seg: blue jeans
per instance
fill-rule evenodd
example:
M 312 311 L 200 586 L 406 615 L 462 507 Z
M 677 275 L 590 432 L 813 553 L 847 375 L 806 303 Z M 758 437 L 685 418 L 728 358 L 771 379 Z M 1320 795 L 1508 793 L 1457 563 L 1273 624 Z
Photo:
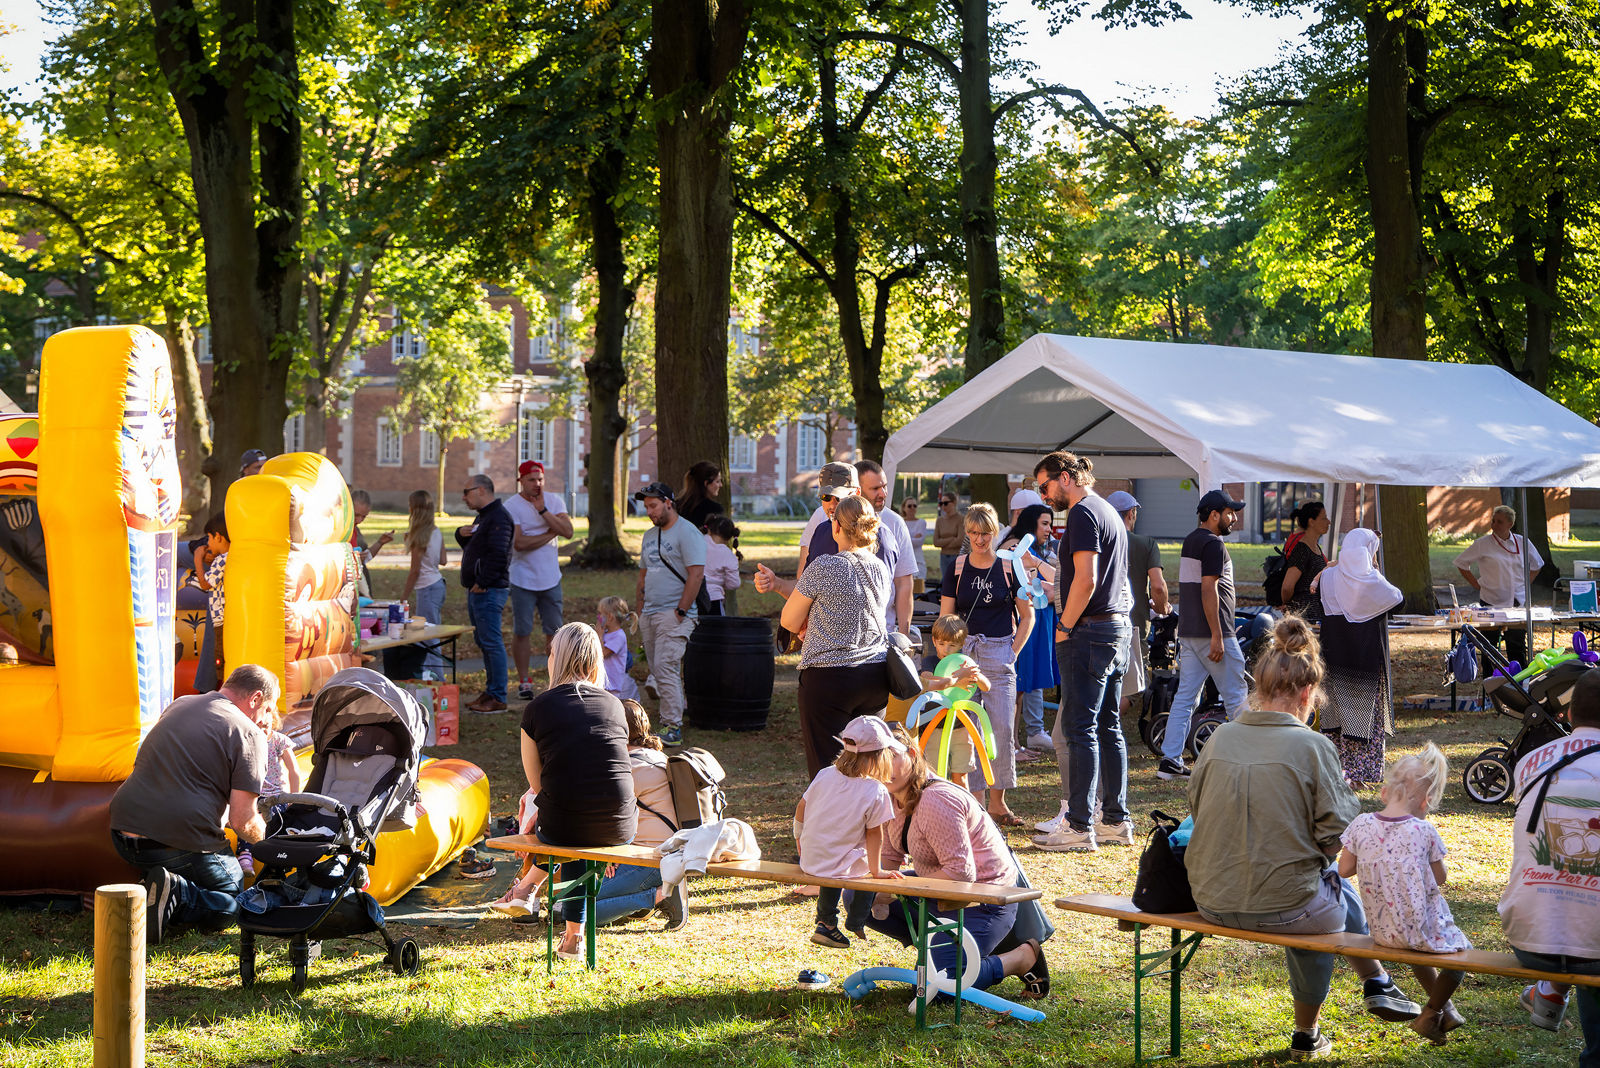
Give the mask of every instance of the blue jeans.
M 432 625 L 440 625 L 442 618 L 442 608 L 446 597 L 447 583 L 442 580 L 429 586 L 415 589 L 413 593 L 417 611 L 421 615 Z M 439 649 L 439 643 L 434 642 L 424 660 L 424 670 L 432 672 L 436 678 L 443 680 L 444 662 Z
M 630 865 L 619 865 L 614 875 L 602 880 L 596 904 L 597 924 L 603 926 L 620 920 L 639 910 L 653 907 L 655 903 L 655 892 L 662 884 L 659 869 Z
M 1275 913 L 1219 913 L 1200 907 L 1201 914 L 1213 923 L 1236 929 L 1281 934 L 1369 933 L 1359 894 L 1348 881 L 1338 877 L 1333 868 L 1325 869 L 1317 892 L 1306 905 Z M 1292 999 L 1306 1004 L 1319 1005 L 1326 1000 L 1336 959 L 1333 954 L 1286 947 L 1285 951 Z
M 214 632 L 208 612 L 203 628 L 203 633 L 194 683 L 195 692 L 201 694 L 209 693 L 217 689 L 220 681 L 217 676 L 214 641 Z
M 1126 665 L 1130 625 L 1124 615 L 1104 622 L 1079 623 L 1056 649 L 1062 682 L 1062 699 L 1053 734 L 1067 805 L 1067 819 L 1074 830 L 1090 830 L 1097 799 L 1103 804 L 1102 821 L 1110 826 L 1126 822 L 1127 754 L 1120 718 L 1122 680 Z
M 1588 986 L 1575 986 L 1572 995 L 1576 1002 L 1580 1025 L 1584 1038 L 1584 1048 L 1578 1059 L 1579 1068 L 1600 1068 L 1600 988 Z M 1600 974 L 1600 960 L 1595 959 L 1541 954 L 1525 951 L 1513 946 L 1512 951 L 1524 967 L 1557 972 L 1588 975 Z
M 1044 734 L 1044 689 L 1039 689 L 1022 693 L 1022 717 L 1024 729 L 1022 740 L 1025 744 L 1027 739 L 1036 735 Z
M 1001 906 L 977 905 L 966 907 L 963 916 L 964 927 L 973 937 L 982 957 L 979 969 L 972 986 L 977 989 L 986 989 L 1004 979 L 1004 965 L 994 951 L 1010 932 L 1015 922 L 1016 903 Z M 897 901 L 890 909 L 887 919 L 879 920 L 869 915 L 865 922 L 867 928 L 884 934 L 905 946 L 914 946 L 915 939 L 906 920 L 905 911 Z M 948 933 L 941 933 L 931 940 L 929 955 L 932 967 L 948 975 L 956 974 L 954 970 L 960 955 L 954 941 Z M 930 908 L 930 916 L 943 920 L 953 920 L 956 913 Z M 847 908 L 855 891 L 845 891 Z M 905 899 L 914 913 L 917 907 L 914 899 Z
M 507 691 L 507 658 L 502 629 L 502 618 L 509 590 L 503 587 L 485 590 L 481 593 L 467 592 L 468 617 L 474 628 L 474 637 L 483 655 L 486 675 L 485 693 L 493 699 L 504 703 Z
M 168 932 L 177 932 L 178 928 L 199 927 L 209 931 L 221 931 L 235 923 L 238 911 L 236 897 L 241 889 L 242 871 L 236 858 L 230 854 L 187 851 L 169 847 L 149 838 L 131 838 L 112 830 L 113 845 L 119 855 L 146 877 L 154 868 L 163 868 L 178 878 L 175 895 L 178 904 L 168 928 Z
M 1162 753 L 1164 759 L 1181 763 L 1187 739 L 1188 729 L 1206 678 L 1214 679 L 1229 721 L 1248 707 L 1248 689 L 1245 660 L 1237 638 L 1231 635 L 1222 638 L 1223 658 L 1219 663 L 1209 660 L 1210 638 L 1178 637 L 1179 665 L 1179 680 L 1168 718 Z

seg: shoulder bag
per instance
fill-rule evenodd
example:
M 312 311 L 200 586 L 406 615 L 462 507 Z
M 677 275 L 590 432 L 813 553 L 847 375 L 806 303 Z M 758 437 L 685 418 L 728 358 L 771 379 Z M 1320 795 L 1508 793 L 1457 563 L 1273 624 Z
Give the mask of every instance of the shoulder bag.
M 1196 906 L 1190 888 L 1184 858 L 1185 847 L 1175 846 L 1171 839 L 1182 821 L 1159 811 L 1153 811 L 1151 817 L 1153 826 L 1148 843 L 1140 857 L 1132 902 L 1141 911 L 1166 914 L 1196 911 Z

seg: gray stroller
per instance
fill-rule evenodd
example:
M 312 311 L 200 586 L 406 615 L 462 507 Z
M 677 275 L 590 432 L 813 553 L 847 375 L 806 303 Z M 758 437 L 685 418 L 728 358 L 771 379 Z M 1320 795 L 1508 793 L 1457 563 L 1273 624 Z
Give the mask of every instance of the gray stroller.
M 420 749 L 427 730 L 427 715 L 412 697 L 374 670 L 357 667 L 338 671 L 315 697 L 312 714 L 313 768 L 302 792 L 261 798 L 261 807 L 270 810 L 267 836 L 250 847 L 257 866 L 257 881 L 239 897 L 240 975 L 244 987 L 254 985 L 257 936 L 287 939 L 292 988 L 298 992 L 305 986 L 313 944 L 325 939 L 358 937 L 376 932 L 388 950 L 388 962 L 399 975 L 418 971 L 419 945 L 410 937 L 395 941 L 386 930 L 382 908 L 366 890 L 366 866 L 375 861 L 377 834 L 415 826 Z

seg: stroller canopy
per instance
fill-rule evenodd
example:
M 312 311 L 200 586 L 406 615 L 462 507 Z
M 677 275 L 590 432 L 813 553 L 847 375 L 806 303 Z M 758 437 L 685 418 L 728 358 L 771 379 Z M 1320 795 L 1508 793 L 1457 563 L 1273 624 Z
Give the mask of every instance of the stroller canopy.
M 311 726 L 313 744 L 318 753 L 330 746 L 350 727 L 368 724 L 380 724 L 403 732 L 411 764 L 417 764 L 427 729 L 427 714 L 410 694 L 376 671 L 362 667 L 350 667 L 337 672 L 317 694 L 314 702 Z

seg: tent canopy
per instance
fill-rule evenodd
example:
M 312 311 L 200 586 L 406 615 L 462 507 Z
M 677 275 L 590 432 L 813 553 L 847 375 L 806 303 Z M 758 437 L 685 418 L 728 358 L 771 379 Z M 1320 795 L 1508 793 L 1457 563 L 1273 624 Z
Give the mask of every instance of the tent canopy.
M 1036 335 L 895 433 L 887 441 L 883 463 L 889 473 L 1028 473 L 1039 456 L 1061 447 L 1094 459 L 1096 472 L 1110 478 L 1197 477 L 1202 488 L 1243 481 L 1352 482 L 1428 486 L 1600 486 L 1600 429 L 1497 367 L 1200 345 Z

